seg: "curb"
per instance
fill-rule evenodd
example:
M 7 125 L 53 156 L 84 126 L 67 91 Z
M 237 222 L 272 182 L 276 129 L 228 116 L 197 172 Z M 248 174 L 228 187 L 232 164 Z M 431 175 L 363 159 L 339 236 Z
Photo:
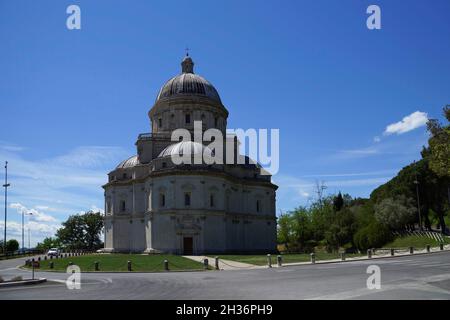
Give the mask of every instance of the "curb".
M 19 281 L 11 282 L 6 282 L 0 283 L 0 288 L 6 287 L 10 287 L 21 286 L 38 284 L 46 282 L 48 280 L 45 278 L 41 278 L 37 279 L 31 279 Z
M 154 271 L 82 271 L 81 274 L 138 274 L 159 273 L 173 273 L 194 272 L 199 272 L 210 271 L 212 270 L 197 269 L 193 269 L 191 270 L 184 270 Z M 66 271 L 48 270 L 39 269 L 35 269 L 35 273 L 36 272 L 55 273 L 56 274 L 66 273 Z M 32 272 L 32 271 L 28 269 L 21 266 L 17 268 L 23 271 Z
M 437 251 L 425 252 L 410 254 L 406 254 L 390 256 L 380 256 L 378 257 L 374 256 L 371 258 L 364 257 L 360 258 L 352 259 L 353 260 L 347 259 L 343 261 L 341 260 L 322 260 L 324 261 L 317 260 L 315 264 L 313 264 L 310 262 L 301 262 L 295 263 L 283 264 L 282 267 L 297 266 L 311 265 L 326 264 L 343 263 L 350 262 L 367 261 L 381 259 L 387 259 L 396 258 L 409 257 L 421 255 L 425 255 L 441 253 L 449 253 L 450 251 L 450 250 L 444 250 L 440 251 Z

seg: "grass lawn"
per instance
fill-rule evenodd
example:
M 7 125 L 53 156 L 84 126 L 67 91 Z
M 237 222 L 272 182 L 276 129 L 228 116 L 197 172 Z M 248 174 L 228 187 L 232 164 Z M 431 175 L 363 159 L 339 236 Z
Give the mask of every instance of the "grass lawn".
M 176 255 L 150 255 L 128 254 L 94 254 L 90 255 L 71 257 L 59 259 L 45 260 L 41 260 L 40 267 L 38 270 L 42 270 L 65 271 L 68 266 L 69 262 L 80 267 L 81 271 L 95 271 L 95 262 L 98 261 L 100 272 L 113 271 L 128 271 L 127 266 L 127 262 L 129 259 L 132 263 L 132 271 L 147 271 L 151 272 L 160 271 L 164 271 L 164 266 L 163 262 L 167 259 L 169 262 L 169 270 L 173 271 L 188 270 L 199 270 L 203 269 L 203 265 L 201 263 Z M 51 270 L 49 266 L 50 262 L 54 262 L 54 268 Z
M 256 265 L 267 265 L 267 255 L 219 255 L 219 259 L 223 259 Z M 310 262 L 310 254 L 281 254 L 283 263 L 306 262 Z M 336 253 L 330 253 L 320 252 L 316 254 L 316 261 L 323 260 L 327 260 L 336 259 L 340 258 L 340 255 Z M 272 257 L 272 264 L 277 264 L 277 256 L 275 253 Z M 357 254 L 346 254 L 346 258 L 361 256 Z
M 432 246 L 433 247 L 438 247 L 440 243 L 435 240 L 428 237 L 420 236 L 405 236 L 403 237 L 398 237 L 393 241 L 389 243 L 384 246 L 386 248 L 407 248 L 411 246 L 418 249 L 424 249 L 428 244 Z M 449 244 L 450 242 L 447 237 L 444 237 L 445 243 L 445 244 Z

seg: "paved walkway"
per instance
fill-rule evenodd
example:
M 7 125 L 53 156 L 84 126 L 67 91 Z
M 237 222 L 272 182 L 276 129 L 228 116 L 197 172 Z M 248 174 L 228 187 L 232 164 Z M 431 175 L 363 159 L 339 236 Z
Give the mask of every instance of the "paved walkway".
M 267 268 L 267 266 L 260 266 L 229 260 L 219 259 L 219 269 L 222 270 L 228 270 L 249 269 L 256 269 Z M 183 257 L 199 262 L 203 263 L 204 259 L 208 259 L 208 264 L 213 268 L 215 268 L 215 259 L 211 257 L 203 256 L 183 256 Z
M 256 269 L 267 268 L 267 265 L 260 266 L 251 264 L 234 261 L 229 260 L 219 259 L 219 270 L 233 270 L 252 269 Z M 198 262 L 203 263 L 204 259 L 208 259 L 208 265 L 215 269 L 215 260 L 213 257 L 201 256 L 184 256 L 184 257 Z M 377 249 L 373 255 L 372 254 L 372 259 L 381 258 L 386 258 L 391 257 L 390 249 Z M 409 249 L 395 249 L 395 256 L 406 256 L 410 255 Z M 344 260 L 349 261 L 354 261 L 369 260 L 369 258 L 365 255 L 361 256 L 353 257 L 348 257 Z M 311 264 L 310 260 L 305 262 L 282 263 L 282 266 L 287 266 L 306 265 Z M 340 258 L 339 259 L 321 260 L 316 260 L 316 264 L 320 264 L 338 262 L 343 262 Z M 272 255 L 272 267 L 277 268 L 277 255 Z M 426 249 L 418 250 L 414 250 L 414 254 L 423 254 L 427 253 Z M 441 251 L 439 247 L 432 247 L 430 251 L 433 252 L 437 252 Z M 450 250 L 450 245 L 445 245 L 443 250 Z

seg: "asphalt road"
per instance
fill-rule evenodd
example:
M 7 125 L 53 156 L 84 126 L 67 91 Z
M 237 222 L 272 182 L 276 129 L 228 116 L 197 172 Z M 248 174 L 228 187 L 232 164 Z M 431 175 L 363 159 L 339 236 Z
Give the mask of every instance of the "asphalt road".
M 223 271 L 151 273 L 82 273 L 81 290 L 69 290 L 63 281 L 69 276 L 65 273 L 45 272 L 37 272 L 36 276 L 58 281 L 51 281 L 41 285 L 0 288 L 0 299 L 86 299 L 90 300 L 101 299 L 200 299 L 257 299 L 265 300 L 288 299 L 450 299 L 450 251 L 429 254 L 338 263 L 295 266 L 267 269 Z M 0 274 L 5 280 L 20 274 L 25 278 L 30 277 L 30 272 L 17 269 L 24 259 L 0 261 Z M 369 265 L 378 265 L 381 271 L 381 289 L 368 289 L 366 283 L 369 276 L 366 272 Z

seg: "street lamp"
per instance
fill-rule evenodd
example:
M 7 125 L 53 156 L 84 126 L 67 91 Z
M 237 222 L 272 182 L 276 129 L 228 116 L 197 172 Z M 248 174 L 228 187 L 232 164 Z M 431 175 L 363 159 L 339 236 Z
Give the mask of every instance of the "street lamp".
M 22 249 L 23 251 L 25 247 L 24 240 L 24 216 L 25 214 L 23 210 L 22 212 Z M 31 212 L 27 213 L 27 215 L 34 215 L 32 214 L 34 213 Z M 28 235 L 29 233 L 29 226 L 28 228 Z M 30 248 L 29 246 L 28 249 Z
M 421 216 L 420 205 L 419 188 L 419 182 L 417 178 L 417 173 L 415 165 L 415 161 L 414 160 L 414 165 L 415 179 L 413 182 L 416 186 L 416 190 L 417 202 L 419 218 L 419 228 L 422 232 L 422 225 Z
M 5 164 L 5 183 L 3 186 L 5 189 L 5 205 L 4 211 L 5 209 L 4 226 L 4 236 L 3 249 L 3 253 L 6 254 L 6 242 L 7 224 L 7 189 L 10 185 L 9 183 L 8 185 L 7 174 L 8 161 L 6 161 Z

